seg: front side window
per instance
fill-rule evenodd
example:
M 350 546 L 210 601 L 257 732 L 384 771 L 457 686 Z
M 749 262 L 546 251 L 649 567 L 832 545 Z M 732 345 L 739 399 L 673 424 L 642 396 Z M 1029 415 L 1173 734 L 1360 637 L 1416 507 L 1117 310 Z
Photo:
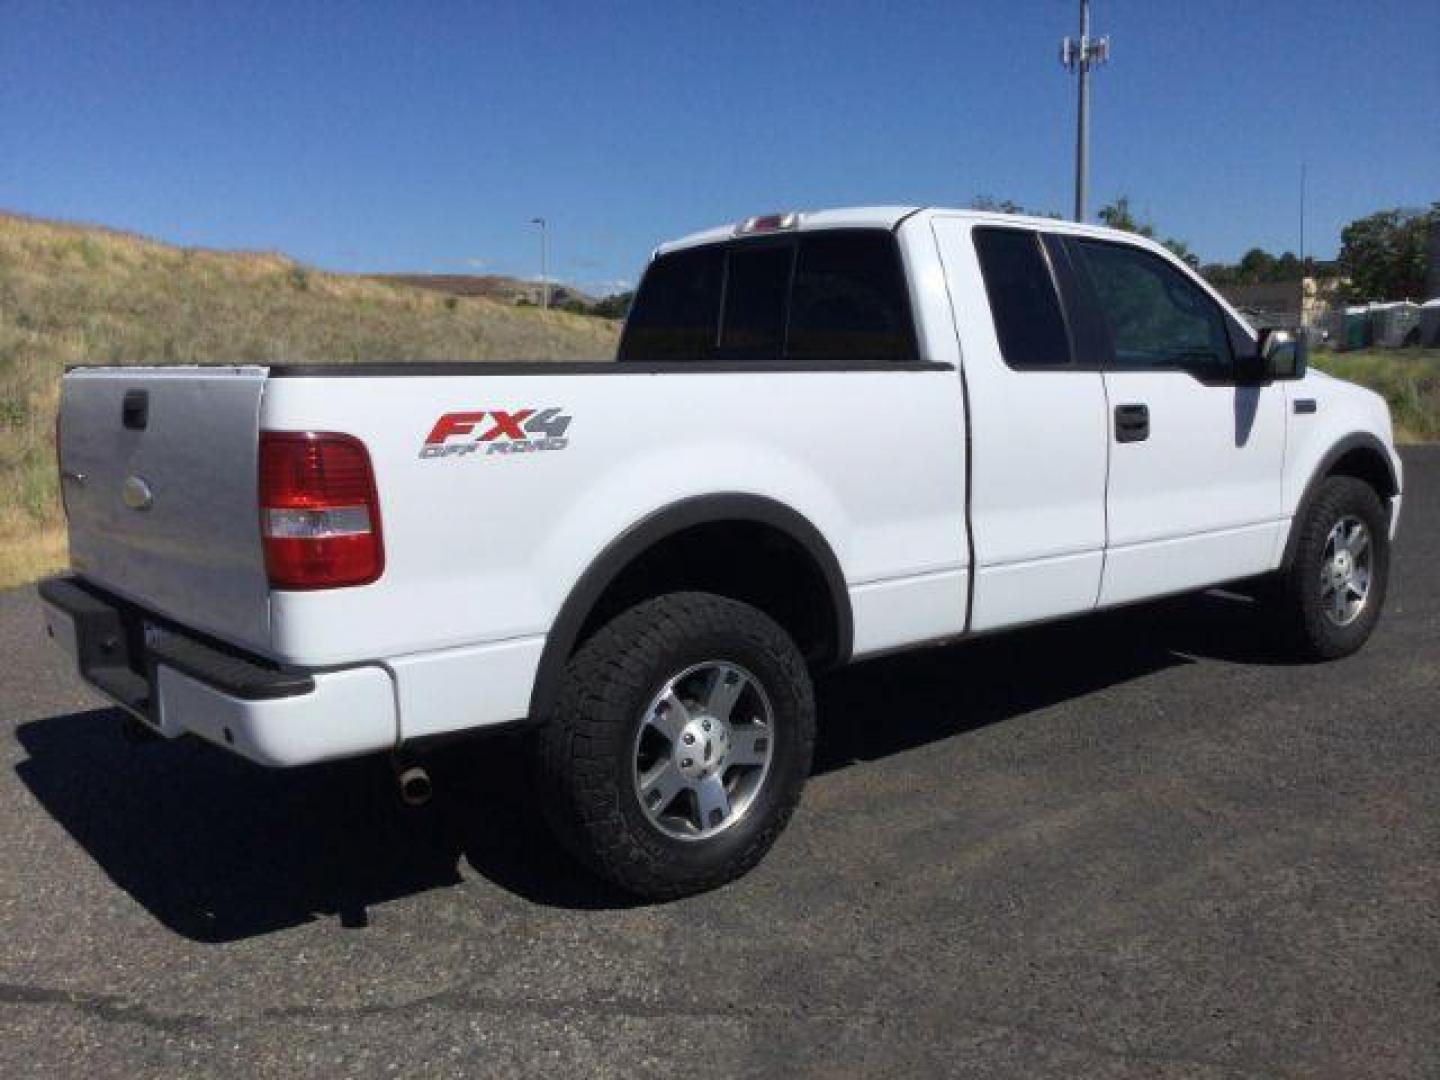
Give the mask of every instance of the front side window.
M 660 256 L 646 273 L 625 329 L 618 358 L 630 362 L 692 360 L 898 361 L 914 359 L 914 341 L 902 269 L 894 237 L 886 230 L 840 230 L 760 240 L 742 240 Z
M 1202 375 L 1229 376 L 1233 370 L 1233 359 L 1222 311 L 1200 287 L 1156 255 L 1122 244 L 1083 240 L 1075 245 L 1114 342 L 1109 365 L 1116 370 L 1179 369 Z

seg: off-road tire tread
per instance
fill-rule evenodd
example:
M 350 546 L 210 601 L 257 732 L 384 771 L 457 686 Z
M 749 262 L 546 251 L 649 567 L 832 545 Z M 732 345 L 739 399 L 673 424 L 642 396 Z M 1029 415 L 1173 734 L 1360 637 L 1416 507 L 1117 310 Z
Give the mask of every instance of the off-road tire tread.
M 681 591 L 645 601 L 624 612 L 589 638 L 569 661 L 553 713 L 539 727 L 537 743 L 538 782 L 548 823 L 562 844 L 583 864 L 628 892 L 651 899 L 668 900 L 712 889 L 744 874 L 761 860 L 785 827 L 798 802 L 814 749 L 814 695 L 803 657 L 789 636 L 767 615 L 748 605 L 712 594 Z M 658 675 L 657 658 L 694 636 L 735 635 L 761 650 L 778 666 L 799 702 L 798 717 L 788 718 L 796 727 L 797 750 L 790 776 L 772 774 L 766 784 L 777 783 L 775 808 L 743 847 L 705 872 L 675 866 L 651 838 L 635 832 L 616 801 L 630 794 L 614 790 L 615 755 L 631 753 L 634 699 L 646 692 Z
M 1368 640 L 1382 610 L 1389 573 L 1389 516 L 1383 500 L 1370 484 L 1349 476 L 1333 476 L 1324 480 L 1302 513 L 1296 527 L 1301 530 L 1290 567 L 1279 577 L 1277 603 L 1278 624 L 1287 649 L 1299 659 L 1318 661 L 1335 659 L 1354 653 Z M 1359 619 L 1349 627 L 1338 627 L 1324 613 L 1314 583 L 1328 535 L 1337 520 L 1348 513 L 1362 518 L 1369 526 L 1374 553 L 1370 599 Z

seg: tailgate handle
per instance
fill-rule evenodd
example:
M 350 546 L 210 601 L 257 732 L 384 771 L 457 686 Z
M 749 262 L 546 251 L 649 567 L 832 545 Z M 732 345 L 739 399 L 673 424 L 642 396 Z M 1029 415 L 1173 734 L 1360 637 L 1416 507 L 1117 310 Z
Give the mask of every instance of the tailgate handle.
M 122 423 L 125 428 L 133 430 L 145 430 L 148 424 L 148 391 L 141 389 L 133 389 L 125 392 L 122 405 Z

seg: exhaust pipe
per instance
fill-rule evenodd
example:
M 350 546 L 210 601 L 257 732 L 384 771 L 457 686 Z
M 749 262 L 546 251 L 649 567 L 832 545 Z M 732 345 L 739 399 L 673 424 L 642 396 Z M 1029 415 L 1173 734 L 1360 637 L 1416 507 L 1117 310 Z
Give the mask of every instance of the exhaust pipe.
M 433 785 L 428 771 L 422 766 L 412 764 L 401 767 L 397 765 L 397 780 L 401 799 L 406 805 L 414 807 L 422 806 L 429 802 L 433 795 Z

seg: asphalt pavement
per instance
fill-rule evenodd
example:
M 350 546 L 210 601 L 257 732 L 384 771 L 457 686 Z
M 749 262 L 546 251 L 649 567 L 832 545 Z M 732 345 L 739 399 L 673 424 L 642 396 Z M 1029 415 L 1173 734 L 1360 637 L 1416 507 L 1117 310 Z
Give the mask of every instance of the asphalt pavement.
M 271 773 L 195 743 L 130 746 L 115 712 L 81 685 L 43 635 L 33 589 L 0 596 L 0 1076 L 661 1075 L 1440 1076 L 1440 446 L 1406 451 L 1407 499 L 1385 619 L 1361 655 L 1328 665 L 1292 665 L 1271 648 L 1253 602 L 1215 592 L 859 665 L 822 682 L 820 758 L 800 812 L 769 858 L 745 880 L 708 895 L 659 906 L 634 905 L 575 870 L 545 836 L 512 739 L 486 740 L 445 753 L 435 769 L 441 795 L 422 811 L 401 808 L 373 762 Z

